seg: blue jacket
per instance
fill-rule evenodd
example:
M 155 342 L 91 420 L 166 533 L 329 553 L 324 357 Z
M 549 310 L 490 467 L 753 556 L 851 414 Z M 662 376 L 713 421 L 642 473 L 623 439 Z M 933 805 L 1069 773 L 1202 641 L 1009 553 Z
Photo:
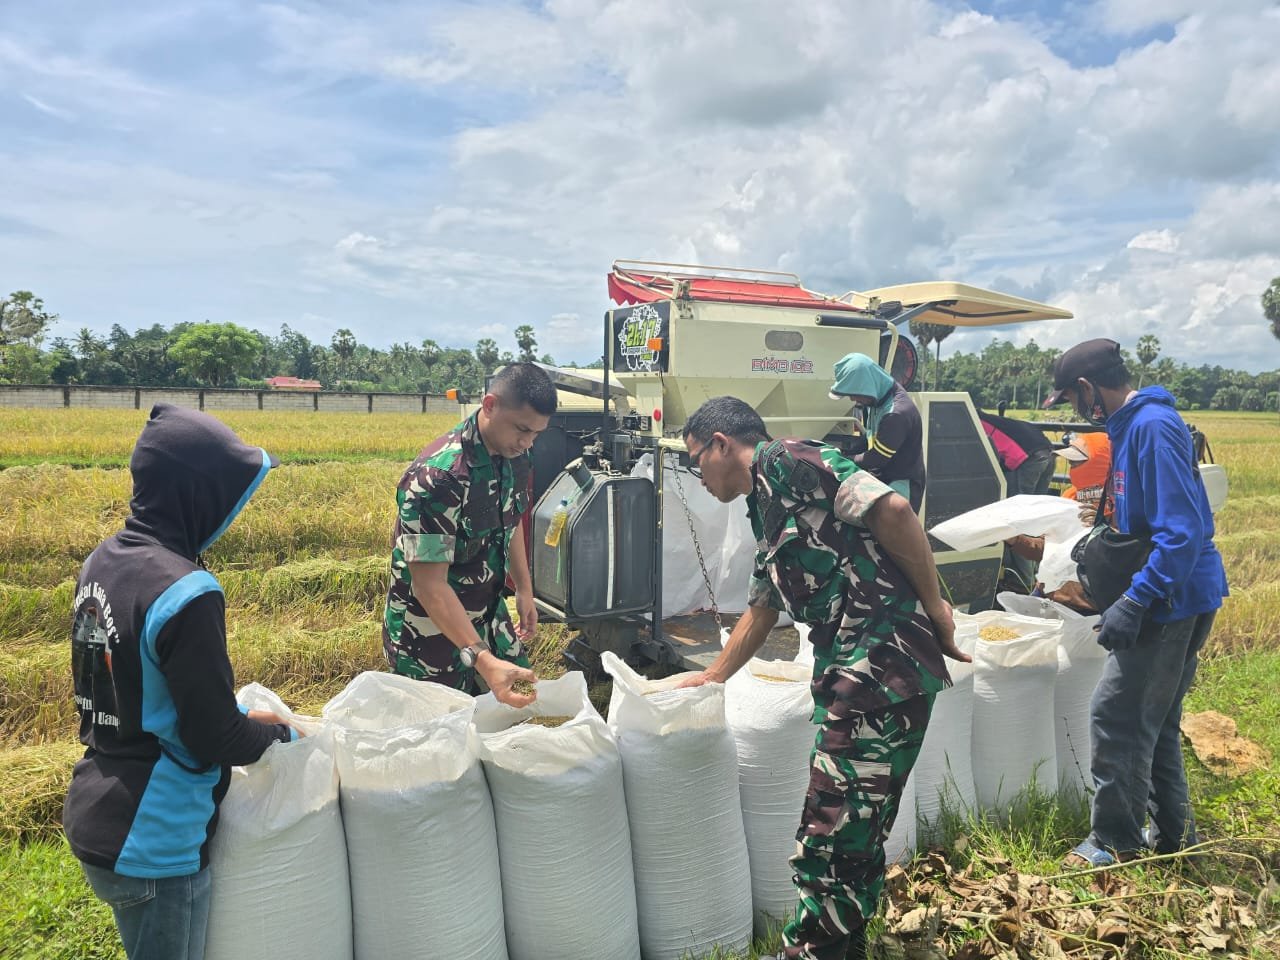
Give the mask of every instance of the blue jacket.
M 1112 443 L 1114 522 L 1119 531 L 1152 538 L 1153 548 L 1145 567 L 1135 575 L 1127 594 L 1151 610 L 1152 619 L 1163 624 L 1219 609 L 1228 589 L 1222 559 L 1213 541 L 1214 525 L 1207 495 L 1195 465 L 1190 433 L 1175 408 L 1174 398 L 1163 388 L 1154 386 L 1145 388 L 1106 420 L 1106 428 Z

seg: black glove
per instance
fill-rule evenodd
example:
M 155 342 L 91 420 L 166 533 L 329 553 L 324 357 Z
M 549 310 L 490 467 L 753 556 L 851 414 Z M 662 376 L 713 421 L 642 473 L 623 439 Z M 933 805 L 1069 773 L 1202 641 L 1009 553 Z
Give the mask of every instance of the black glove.
M 1130 649 L 1136 643 L 1144 619 L 1147 609 L 1124 593 L 1119 599 L 1103 612 L 1099 624 L 1095 628 L 1098 632 L 1097 641 L 1101 646 L 1110 651 Z

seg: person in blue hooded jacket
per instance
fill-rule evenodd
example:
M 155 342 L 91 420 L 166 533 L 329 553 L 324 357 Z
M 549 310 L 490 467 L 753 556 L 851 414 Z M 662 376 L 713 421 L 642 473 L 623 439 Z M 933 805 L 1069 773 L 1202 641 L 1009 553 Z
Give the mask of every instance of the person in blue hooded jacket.
M 854 462 L 907 499 L 916 513 L 920 511 L 926 479 L 922 421 L 918 410 L 904 389 L 871 357 L 855 352 L 845 356 L 834 365 L 835 380 L 829 392 L 831 399 L 850 399 L 863 410 L 864 427 L 867 435 L 867 449 L 853 458 Z
M 1097 640 L 1109 653 L 1091 704 L 1092 774 L 1095 785 L 1089 835 L 1067 859 L 1096 866 L 1140 856 L 1146 848 L 1168 854 L 1198 842 L 1181 750 L 1180 723 L 1183 699 L 1195 676 L 1199 655 L 1228 588 L 1222 559 L 1214 543 L 1214 523 L 1188 429 L 1177 412 L 1173 396 L 1157 385 L 1134 391 L 1116 341 L 1098 338 L 1077 345 L 1061 355 L 1054 368 L 1054 390 L 1044 407 L 1070 401 L 1080 418 L 1107 429 L 1113 460 L 1107 486 L 1113 510 L 1111 523 L 1118 531 L 1149 539 L 1152 549 L 1144 566 L 1134 575 L 1124 594 L 1101 614 Z
M 128 960 L 198 960 L 204 953 L 210 890 L 208 852 L 232 766 L 255 762 L 273 742 L 291 740 L 298 734 L 272 712 L 238 710 L 227 651 L 223 594 L 217 580 L 205 569 L 200 557 L 224 532 L 277 461 L 260 448 L 248 446 L 220 421 L 203 413 L 162 404 L 154 407 L 129 460 L 134 490 L 124 529 L 101 543 L 84 562 L 74 596 L 71 646 L 74 694 L 85 755 L 76 765 L 64 804 L 63 830 L 95 894 L 111 906 Z

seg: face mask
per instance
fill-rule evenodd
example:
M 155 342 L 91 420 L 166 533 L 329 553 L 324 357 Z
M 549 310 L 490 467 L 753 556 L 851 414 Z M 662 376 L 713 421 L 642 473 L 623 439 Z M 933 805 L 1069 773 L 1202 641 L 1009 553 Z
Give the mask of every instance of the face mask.
M 1090 389 L 1090 403 L 1082 409 L 1080 405 L 1077 405 L 1076 411 L 1079 416 L 1091 425 L 1101 427 L 1105 425 L 1107 418 L 1107 414 L 1101 400 L 1100 393 L 1093 383 L 1087 381 Z M 1077 390 L 1078 397 L 1081 391 Z

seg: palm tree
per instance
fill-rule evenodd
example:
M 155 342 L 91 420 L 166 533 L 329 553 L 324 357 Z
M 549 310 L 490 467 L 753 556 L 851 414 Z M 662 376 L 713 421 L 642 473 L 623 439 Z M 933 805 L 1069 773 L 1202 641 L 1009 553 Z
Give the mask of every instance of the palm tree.
M 82 327 L 76 337 L 74 343 L 74 349 L 77 356 L 83 361 L 88 361 L 93 359 L 105 348 L 105 344 L 87 327 Z
M 1144 380 L 1151 366 L 1159 355 L 1161 347 L 1158 338 L 1151 334 L 1146 334 L 1139 338 L 1136 347 L 1136 352 L 1140 367 L 1139 389 L 1143 386 Z
M 935 345 L 935 366 L 934 389 L 937 390 L 939 381 L 940 357 L 940 342 L 954 331 L 955 326 L 944 324 L 936 324 L 912 320 L 909 324 L 909 332 L 920 341 L 922 348 L 927 350 L 927 346 L 932 341 Z

